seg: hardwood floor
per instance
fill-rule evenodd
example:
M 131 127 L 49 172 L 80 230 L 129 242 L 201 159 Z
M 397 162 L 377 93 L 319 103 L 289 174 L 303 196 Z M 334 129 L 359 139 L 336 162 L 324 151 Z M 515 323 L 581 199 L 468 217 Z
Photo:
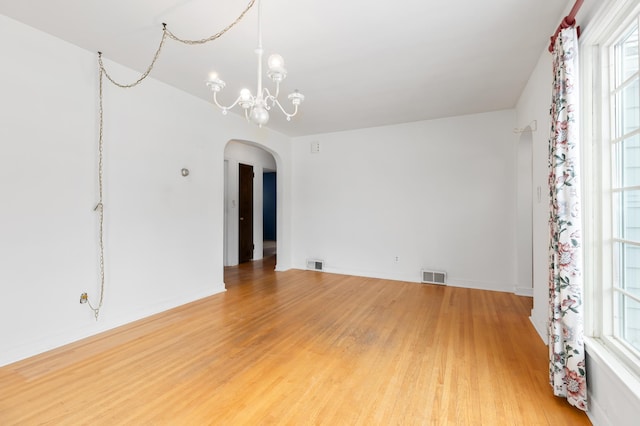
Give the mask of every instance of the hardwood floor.
M 228 291 L 0 369 L 0 425 L 80 425 L 208 425 L 312 424 L 335 425 L 570 425 L 589 424 L 588 417 L 553 395 L 548 382 L 546 348 L 528 320 L 532 300 L 510 294 L 345 276 L 307 271 L 273 272 L 273 258 L 226 269 L 225 275 Z

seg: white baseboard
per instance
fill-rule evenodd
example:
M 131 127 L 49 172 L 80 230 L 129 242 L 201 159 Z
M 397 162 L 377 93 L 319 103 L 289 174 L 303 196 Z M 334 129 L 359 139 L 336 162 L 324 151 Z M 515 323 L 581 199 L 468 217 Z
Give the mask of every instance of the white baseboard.
M 514 294 L 519 295 L 517 296 L 533 297 L 533 288 L 531 287 L 516 287 Z
M 547 329 L 546 322 L 540 323 L 535 319 L 535 314 L 533 310 L 532 309 L 531 315 L 529 318 L 535 329 L 538 333 L 540 337 L 545 344 L 549 344 L 548 343 Z

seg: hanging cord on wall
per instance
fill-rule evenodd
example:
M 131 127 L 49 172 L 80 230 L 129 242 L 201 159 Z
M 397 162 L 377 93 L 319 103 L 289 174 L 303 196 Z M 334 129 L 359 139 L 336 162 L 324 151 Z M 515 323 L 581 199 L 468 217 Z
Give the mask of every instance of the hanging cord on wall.
M 120 83 L 116 81 L 110 76 L 105 67 L 102 58 L 102 52 L 98 52 L 99 78 L 99 130 L 98 153 L 98 202 L 94 209 L 98 213 L 99 267 L 100 292 L 98 304 L 94 307 L 87 298 L 87 302 L 97 321 L 104 301 L 105 277 L 104 232 L 104 213 L 103 192 L 104 186 L 103 182 L 104 172 L 103 168 L 104 160 L 104 148 L 103 125 L 104 121 L 103 112 L 103 81 L 105 77 L 114 85 L 121 88 L 131 88 L 136 86 L 149 76 L 155 65 L 159 57 L 167 37 L 184 44 L 189 45 L 197 45 L 204 44 L 217 39 L 223 35 L 241 21 L 254 4 L 256 0 L 250 0 L 247 6 L 235 21 L 234 21 L 222 30 L 212 36 L 198 40 L 192 40 L 182 39 L 176 36 L 168 30 L 166 23 L 163 23 L 162 38 L 150 64 L 137 80 L 129 84 Z
M 104 155 L 103 144 L 103 78 L 104 72 L 102 67 L 100 67 L 99 74 L 99 133 L 98 156 L 98 197 L 99 199 L 94 211 L 98 212 L 99 230 L 98 236 L 99 244 L 99 263 L 100 295 L 97 307 L 94 307 L 87 298 L 87 303 L 94 313 L 96 321 L 98 320 L 99 312 L 103 304 L 105 276 L 104 249 L 104 216 L 103 193 L 103 159 Z

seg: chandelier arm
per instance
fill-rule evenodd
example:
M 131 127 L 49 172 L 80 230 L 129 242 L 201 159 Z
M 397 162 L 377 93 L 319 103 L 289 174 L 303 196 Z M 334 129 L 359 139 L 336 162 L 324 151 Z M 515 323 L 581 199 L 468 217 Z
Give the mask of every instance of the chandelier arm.
M 279 88 L 279 83 L 276 83 L 276 90 L 275 94 L 272 95 L 268 89 L 269 88 L 264 88 L 264 91 L 266 95 L 264 97 L 266 101 L 269 100 L 273 104 L 277 99 L 279 95 L 280 87 Z
M 266 88 L 264 88 L 263 91 L 264 92 L 263 97 L 265 105 L 265 106 L 269 111 L 271 108 L 274 104 L 275 98 L 274 96 L 270 94 L 269 90 Z
M 214 92 L 213 98 L 214 100 L 215 105 L 224 111 L 227 111 L 233 108 L 240 102 L 241 98 L 242 97 L 238 97 L 231 105 L 226 107 L 220 104 L 217 99 L 217 92 Z
M 294 105 L 294 111 L 293 113 L 289 113 L 286 111 L 285 110 L 278 100 L 274 98 L 274 105 L 277 105 L 282 112 L 288 119 L 296 115 L 298 111 L 298 105 Z
M 170 31 L 166 29 L 168 36 L 172 39 L 178 42 L 189 45 L 197 45 L 204 44 L 211 41 L 215 40 L 225 34 L 229 30 L 242 20 L 247 12 L 254 6 L 256 0 L 250 0 L 247 6 L 243 11 L 238 17 L 238 18 L 222 30 L 215 34 L 209 37 L 197 40 L 192 40 L 182 39 L 176 36 Z

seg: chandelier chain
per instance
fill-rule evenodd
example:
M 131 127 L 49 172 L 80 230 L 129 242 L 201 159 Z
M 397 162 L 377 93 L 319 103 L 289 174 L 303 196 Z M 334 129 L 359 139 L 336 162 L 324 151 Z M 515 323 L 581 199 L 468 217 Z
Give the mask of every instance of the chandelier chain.
M 151 72 L 160 55 L 163 46 L 167 36 L 166 25 L 163 28 L 163 34 L 159 45 L 150 64 L 146 70 L 135 82 L 128 84 L 119 83 L 112 78 L 109 74 L 104 66 L 102 58 L 102 52 L 98 52 L 98 58 L 99 66 L 102 71 L 107 79 L 113 84 L 118 87 L 123 88 L 131 88 L 136 86 L 142 82 Z
M 105 76 L 111 83 L 120 88 L 131 88 L 136 86 L 149 76 L 153 69 L 160 55 L 167 37 L 168 37 L 178 42 L 188 45 L 197 45 L 204 44 L 217 39 L 227 32 L 243 19 L 246 14 L 253 6 L 256 0 L 250 0 L 247 6 L 237 18 L 225 28 L 213 35 L 209 37 L 197 40 L 191 40 L 179 38 L 175 35 L 167 28 L 167 24 L 163 22 L 163 32 L 161 40 L 150 64 L 145 71 L 135 82 L 128 84 L 120 83 L 113 79 L 107 71 L 102 60 L 102 53 L 98 51 L 98 57 L 99 65 Z
M 172 39 L 178 42 L 189 45 L 195 45 L 204 44 L 211 41 L 215 40 L 225 34 L 229 30 L 242 20 L 245 15 L 251 8 L 254 4 L 256 0 L 250 0 L 250 1 L 245 9 L 238 17 L 238 18 L 222 30 L 215 34 L 207 38 L 196 40 L 192 40 L 182 39 L 176 36 L 169 30 L 165 28 L 167 35 Z
M 223 35 L 236 25 L 254 5 L 255 0 L 250 0 L 247 6 L 237 19 L 222 30 L 210 37 L 198 40 L 193 40 L 181 39 L 168 30 L 167 25 L 163 22 L 163 32 L 161 40 L 150 64 L 145 71 L 135 82 L 128 84 L 120 83 L 113 79 L 107 71 L 104 65 L 102 57 L 102 52 L 98 52 L 99 76 L 99 129 L 98 152 L 98 203 L 94 209 L 98 214 L 99 266 L 100 293 L 98 303 L 95 308 L 88 299 L 87 302 L 97 321 L 104 301 L 105 277 L 104 221 L 104 205 L 103 201 L 104 189 L 104 136 L 103 83 L 105 77 L 114 85 L 121 88 L 131 88 L 137 86 L 150 75 L 160 55 L 165 42 L 168 37 L 178 42 L 188 45 L 200 45 L 217 39 Z

